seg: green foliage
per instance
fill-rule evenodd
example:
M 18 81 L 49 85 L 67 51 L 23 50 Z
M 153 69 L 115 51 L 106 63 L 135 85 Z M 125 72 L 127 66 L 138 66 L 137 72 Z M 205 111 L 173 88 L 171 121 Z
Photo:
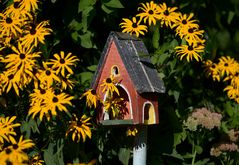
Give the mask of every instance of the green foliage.
M 39 147 L 33 151 L 42 155 L 46 165 L 62 165 L 68 163 L 90 162 L 93 158 L 97 160 L 97 164 L 121 164 L 128 165 L 132 164 L 132 147 L 134 139 L 125 135 L 126 128 L 103 128 L 97 124 L 96 119 L 97 110 L 91 111 L 86 108 L 84 99 L 78 99 L 85 90 L 89 88 L 98 64 L 100 55 L 110 31 L 120 31 L 119 24 L 123 18 L 133 17 L 136 13 L 138 4 L 147 2 L 142 0 L 133 1 L 119 0 L 78 0 L 72 1 L 53 0 L 41 2 L 40 18 L 50 20 L 50 24 L 53 30 L 53 35 L 48 37 L 45 45 L 41 47 L 45 59 L 49 58 L 51 54 L 63 50 L 70 51 L 81 59 L 73 73 L 76 84 L 73 90 L 67 90 L 76 98 L 69 109 L 78 114 L 88 113 L 95 116 L 92 120 L 94 127 L 91 139 L 87 139 L 85 143 L 76 143 L 65 137 L 66 127 L 71 115 L 61 115 L 61 118 L 54 118 L 52 122 L 36 120 L 25 116 L 28 114 L 24 110 L 29 108 L 28 98 L 24 97 L 24 93 L 29 91 L 21 91 L 20 98 L 11 97 L 12 93 L 0 96 L 0 116 L 17 115 L 21 126 L 19 130 L 26 138 L 31 138 Z M 149 33 L 141 37 L 148 49 L 151 60 L 164 82 L 166 93 L 159 96 L 159 115 L 160 121 L 158 126 L 148 126 L 148 148 L 147 163 L 151 165 L 165 164 L 174 165 L 198 165 L 239 164 L 239 152 L 225 152 L 223 156 L 210 156 L 210 149 L 215 145 L 226 142 L 233 143 L 228 138 L 228 131 L 234 129 L 239 130 L 239 105 L 229 98 L 223 90 L 225 85 L 224 81 L 217 82 L 206 76 L 202 62 L 187 62 L 176 57 L 174 48 L 186 42 L 177 37 L 170 30 L 158 25 L 150 26 Z M 205 31 L 206 43 L 206 48 L 203 58 L 215 61 L 221 56 L 228 55 L 238 60 L 239 48 L 239 0 L 222 1 L 205 0 L 193 1 L 176 1 L 166 0 L 167 6 L 177 6 L 183 14 L 193 12 L 201 28 Z M 221 114 L 222 118 L 220 127 L 209 130 L 198 127 L 196 132 L 186 129 L 184 123 L 194 110 L 203 107 Z M 2 1 L 5 7 L 11 1 Z M 238 140 L 234 143 L 239 145 Z

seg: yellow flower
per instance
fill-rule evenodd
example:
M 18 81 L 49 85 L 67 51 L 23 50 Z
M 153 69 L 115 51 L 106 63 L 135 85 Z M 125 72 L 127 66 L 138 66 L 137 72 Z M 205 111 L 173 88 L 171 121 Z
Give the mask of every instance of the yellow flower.
M 11 35 L 16 36 L 22 32 L 21 26 L 23 21 L 23 19 L 19 19 L 21 18 L 15 16 L 15 17 L 11 15 L 8 15 L 0 13 L 0 26 L 1 36 L 2 36 L 6 35 L 8 37 L 13 36 Z
M 35 155 L 31 157 L 29 161 L 29 164 L 32 165 L 43 165 L 44 161 L 42 159 L 41 161 L 41 156 L 39 155 Z
M 10 148 L 16 152 L 22 152 L 24 150 L 31 148 L 35 145 L 31 139 L 23 139 L 23 136 L 21 135 L 18 142 L 16 141 L 12 142 L 12 145 L 7 148 Z
M 8 147 L 6 148 L 1 152 L 0 153 L 0 160 L 1 164 L 6 165 L 10 165 L 8 164 L 15 165 L 27 165 L 26 161 L 27 163 L 28 161 L 28 157 L 26 153 L 22 151 L 23 152 L 17 152 L 12 149 L 12 147 Z
M 86 97 L 86 105 L 91 108 L 93 105 L 95 109 L 97 105 L 97 103 L 100 99 L 96 92 L 97 91 L 93 89 L 89 89 L 89 90 L 82 94 L 83 95 L 79 98 L 82 99 L 84 97 Z
M 54 92 L 53 88 L 38 88 L 40 89 L 35 89 L 32 91 L 34 92 L 29 95 L 30 96 L 31 104 L 29 105 L 33 106 L 35 103 L 39 102 L 41 105 L 45 99 L 47 95 L 51 95 L 53 92 L 54 94 Z
M 217 64 L 212 62 L 211 60 L 205 60 L 207 61 L 203 61 L 203 67 L 204 67 L 206 72 L 206 76 L 209 76 L 207 77 L 211 76 L 213 79 L 213 81 L 218 80 L 216 81 L 220 81 L 221 77 L 220 75 L 220 71 Z
M 204 34 L 204 30 L 200 30 L 192 28 L 187 28 L 189 29 L 184 28 L 186 29 L 179 31 L 182 33 L 178 35 L 180 36 L 180 37 L 185 39 L 188 43 L 190 45 L 200 43 L 202 42 L 202 39 Z
M 72 140 L 77 142 L 81 141 L 80 140 L 82 136 L 83 142 L 85 142 L 86 138 L 87 137 L 91 138 L 91 130 L 89 126 L 93 125 L 92 124 L 88 122 L 91 118 L 86 116 L 85 113 L 81 118 L 80 120 L 74 113 L 73 116 L 73 117 L 71 121 L 69 121 L 70 125 L 67 130 L 66 132 L 66 136 L 68 136 L 70 132 L 71 134 L 72 132 Z
M 49 21 L 43 21 L 37 25 L 33 25 L 32 23 L 30 28 L 29 26 L 29 30 L 24 31 L 24 35 L 21 39 L 20 37 L 20 41 L 22 41 L 22 44 L 26 46 L 27 47 L 31 47 L 32 45 L 36 47 L 37 47 L 37 46 L 39 42 L 44 44 L 45 36 L 50 34 L 52 31 L 53 30 L 47 27 L 49 25 Z
M 12 137 L 15 136 L 16 136 L 16 132 L 14 130 L 15 127 L 19 127 L 20 125 L 20 123 L 16 123 L 14 124 L 13 122 L 16 118 L 16 116 L 11 116 L 13 117 L 0 117 L 0 143 L 4 144 L 5 141 L 9 142 L 13 142 L 16 140 Z
M 69 73 L 68 75 L 61 77 L 60 81 L 61 79 L 60 83 L 61 85 L 61 89 L 65 90 L 65 88 L 66 90 L 68 86 L 70 89 L 73 89 L 74 85 L 76 82 L 75 81 L 70 79 L 70 75 L 71 76 Z
M 105 98 L 107 99 L 103 102 L 104 108 L 104 110 L 108 112 L 110 114 L 110 118 L 113 119 L 119 117 L 120 112 L 122 111 L 120 110 L 123 110 L 124 103 L 124 99 L 122 98 L 116 97 L 118 98 L 109 97 L 111 98 Z
M 133 16 L 132 21 L 130 19 L 124 18 L 123 19 L 124 22 L 120 23 L 121 28 L 123 29 L 122 32 L 126 33 L 130 33 L 132 36 L 132 34 L 136 34 L 136 35 L 138 38 L 140 34 L 143 35 L 144 35 L 144 31 L 147 32 L 147 26 L 143 25 L 140 25 L 140 21 L 137 22 L 136 18 L 134 17 Z
M 38 4 L 36 4 L 40 1 L 38 0 L 21 0 L 20 6 L 21 5 L 22 5 L 24 9 L 30 12 L 36 12 L 34 11 L 38 9 Z
M 53 81 L 57 81 L 60 82 L 60 78 L 57 76 L 55 72 L 56 72 L 52 67 L 48 67 L 47 64 L 48 63 L 43 62 L 43 64 L 44 70 L 41 70 L 40 72 L 39 79 L 42 84 L 45 84 L 46 82 L 47 87 L 49 87 L 55 82 Z
M 150 26 L 152 22 L 155 26 L 157 20 L 160 18 L 159 13 L 160 15 L 160 11 L 158 9 L 158 5 L 156 4 L 152 1 L 149 2 L 151 3 L 146 2 L 146 4 L 142 3 L 141 2 L 142 7 L 139 7 L 138 10 L 142 10 L 143 12 L 139 14 L 137 14 L 137 16 L 141 17 L 139 18 L 144 20 L 144 23 L 146 23 L 148 19 L 148 23 Z
M 230 85 L 226 86 L 224 89 L 224 91 L 227 91 L 227 94 L 230 99 L 237 99 L 237 103 L 239 100 L 238 101 L 239 93 L 239 88 L 235 88 L 234 86 Z
M 232 58 L 229 56 L 223 56 L 219 58 L 219 61 L 218 66 L 222 76 L 226 75 L 227 76 L 231 75 L 235 75 L 239 68 L 239 66 L 236 60 Z
M 61 50 L 60 55 L 56 53 L 57 54 L 54 54 L 55 59 L 50 59 L 50 63 L 49 61 L 48 64 L 52 64 L 52 67 L 55 71 L 56 69 L 56 74 L 60 74 L 58 73 L 60 72 L 62 76 L 65 76 L 65 71 L 68 71 L 68 73 L 73 74 L 73 72 L 71 68 L 70 67 L 70 66 L 74 66 L 76 65 L 75 62 L 78 61 L 79 61 L 76 56 L 72 55 L 72 53 L 68 53 L 65 57 L 65 53 L 66 52 L 62 51 Z
M 12 46 L 13 53 L 7 55 L 2 61 L 2 62 L 8 64 L 4 67 L 7 69 L 12 71 L 15 75 L 16 81 L 21 82 L 23 86 L 29 83 L 29 78 L 30 80 L 32 76 L 33 78 L 33 68 L 36 64 L 36 58 L 39 57 L 40 57 L 40 52 L 32 52 L 32 47 L 28 48 L 24 47 L 19 43 L 18 44 L 18 48 Z
M 195 60 L 199 61 L 201 60 L 201 56 L 198 54 L 204 52 L 204 46 L 200 45 L 201 46 L 187 45 L 180 45 L 182 46 L 178 46 L 174 49 L 176 49 L 176 56 L 177 54 L 180 58 L 181 61 L 185 56 L 188 62 L 189 62 L 193 60 L 193 59 L 197 59 Z
M 134 127 L 129 127 L 126 132 L 126 135 L 129 136 L 136 136 L 136 135 L 138 132 L 137 128 L 133 126 Z
M 41 121 L 45 115 L 48 121 L 51 119 L 51 116 L 56 116 L 57 114 L 57 110 L 59 111 L 63 111 L 68 112 L 66 105 L 72 105 L 72 103 L 70 101 L 75 97 L 67 95 L 66 93 L 54 94 L 54 92 L 48 92 L 45 96 L 44 100 L 41 102 L 35 102 L 31 107 L 28 113 L 28 115 L 33 115 L 33 119 L 37 113 L 38 114 Z
M 109 96 L 113 96 L 114 91 L 115 92 L 119 95 L 120 95 L 117 87 L 116 86 L 117 83 L 114 77 L 112 76 L 109 77 L 103 80 L 102 84 L 99 86 L 103 87 L 102 92 L 102 93 L 106 92 L 106 96 L 111 97 Z
M 32 18 L 32 16 L 29 11 L 27 11 L 24 7 L 21 2 L 21 0 L 14 0 L 14 2 L 6 8 L 6 11 L 4 13 L 7 15 L 11 15 L 15 17 L 22 18 Z
M 13 72 L 10 69 L 9 71 L 5 71 L 0 75 L 4 78 L 2 78 L 3 81 L 1 82 L 3 87 L 3 91 L 7 93 L 11 90 L 12 86 L 13 87 L 15 92 L 16 92 L 17 95 L 19 95 L 19 89 L 22 89 L 22 86 L 18 83 L 21 83 L 17 80 L 19 80 L 19 75 L 17 75 Z
M 183 37 L 182 32 L 184 35 L 183 31 L 187 30 L 186 31 L 190 28 L 197 29 L 199 28 L 199 26 L 196 22 L 198 21 L 193 19 L 192 19 L 194 15 L 193 13 L 188 14 L 190 15 L 186 14 L 179 13 L 178 18 L 177 16 L 176 21 L 173 26 L 174 27 L 176 27 L 176 34 L 178 34 L 181 38 L 182 39 Z
M 160 11 L 160 16 L 159 20 L 161 21 L 161 26 L 166 25 L 168 27 L 172 28 L 174 23 L 175 23 L 177 18 L 178 18 L 179 13 L 175 12 L 177 9 L 177 7 L 167 7 L 166 3 L 162 3 L 164 4 L 159 4 L 158 10 Z

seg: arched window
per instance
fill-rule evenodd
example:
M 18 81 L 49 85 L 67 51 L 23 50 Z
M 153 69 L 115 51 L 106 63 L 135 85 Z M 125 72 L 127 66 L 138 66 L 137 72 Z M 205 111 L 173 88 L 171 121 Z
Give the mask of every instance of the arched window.
M 111 74 L 115 76 L 119 76 L 119 69 L 115 64 L 111 69 Z
M 124 87 L 120 85 L 118 85 L 117 88 L 119 92 L 120 95 L 119 95 L 115 92 L 114 91 L 113 98 L 114 99 L 119 98 L 123 98 L 123 100 L 124 101 L 120 102 L 120 106 L 122 107 L 120 110 L 119 115 L 118 113 L 117 119 L 132 119 L 132 107 L 130 97 L 128 93 Z M 110 113 L 105 111 L 104 114 L 104 120 L 111 120 L 112 118 Z M 104 101 L 105 100 L 107 99 L 105 95 Z
M 143 114 L 144 124 L 154 124 L 156 123 L 155 116 L 155 110 L 153 104 L 150 102 L 145 102 L 143 108 Z

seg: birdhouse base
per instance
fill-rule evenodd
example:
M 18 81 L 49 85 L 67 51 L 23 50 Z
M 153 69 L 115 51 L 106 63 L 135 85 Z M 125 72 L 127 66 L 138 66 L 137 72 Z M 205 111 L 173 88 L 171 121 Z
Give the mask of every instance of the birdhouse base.
M 101 123 L 103 125 L 109 126 L 112 125 L 133 125 L 134 124 L 132 119 L 128 119 L 126 120 L 102 120 Z

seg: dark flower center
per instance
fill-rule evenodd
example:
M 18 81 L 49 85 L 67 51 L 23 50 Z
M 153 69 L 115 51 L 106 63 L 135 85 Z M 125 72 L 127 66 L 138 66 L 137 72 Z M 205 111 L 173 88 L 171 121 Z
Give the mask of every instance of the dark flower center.
M 10 24 L 14 21 L 10 18 L 8 16 L 6 19 L 6 23 L 9 24 Z
M 20 2 L 14 2 L 13 6 L 16 10 L 17 9 L 20 7 Z
M 58 98 L 57 97 L 53 97 L 52 101 L 55 103 L 58 102 Z
M 137 23 L 133 23 L 132 26 L 133 28 L 137 28 L 138 27 Z
M 32 72 L 34 76 L 37 72 L 37 69 L 35 68 L 34 67 Z
M 227 63 L 225 63 L 224 66 L 227 67 L 230 65 Z
M 182 20 L 182 24 L 185 24 L 183 25 L 187 24 L 187 20 L 183 19 L 185 20 Z
M 77 126 L 81 126 L 83 123 L 81 121 L 77 121 Z
M 34 27 L 32 27 L 30 31 L 31 36 L 32 35 L 35 35 L 36 33 L 36 31 Z
M 62 77 L 62 80 L 65 82 L 67 82 L 67 78 L 66 77 Z
M 106 81 L 106 83 L 112 83 L 112 82 L 111 78 L 107 78 Z
M 194 31 L 194 29 L 193 28 L 189 28 L 188 31 L 189 33 L 193 33 Z
M 211 66 L 214 70 L 216 68 L 215 64 L 214 64 Z
M 5 151 L 8 156 L 12 151 L 10 148 L 7 148 Z
M 148 13 L 148 14 L 153 15 L 154 13 L 154 11 L 153 10 L 149 10 Z
M 193 47 L 194 46 L 188 46 L 188 50 L 190 51 L 194 50 Z
M 60 61 L 61 64 L 64 64 L 65 62 L 65 60 L 61 58 Z
M 12 74 L 8 76 L 9 81 L 10 80 L 14 78 L 14 75 Z
M 6 165 L 13 165 L 13 163 L 9 160 L 7 160 L 5 161 Z
M 96 95 L 96 90 L 92 89 L 94 90 L 91 90 L 91 94 L 94 95 Z
M 19 146 L 17 144 L 13 144 L 13 149 L 16 149 L 14 150 L 18 149 Z
M 20 53 L 20 59 L 25 59 L 26 56 L 24 55 L 26 54 Z
M 165 10 L 164 13 L 165 16 L 169 16 L 169 11 L 167 10 Z
M 46 90 L 44 89 L 40 89 L 40 92 L 42 95 L 46 93 Z
M 50 70 L 46 70 L 45 72 L 47 76 L 51 75 L 51 71 Z

